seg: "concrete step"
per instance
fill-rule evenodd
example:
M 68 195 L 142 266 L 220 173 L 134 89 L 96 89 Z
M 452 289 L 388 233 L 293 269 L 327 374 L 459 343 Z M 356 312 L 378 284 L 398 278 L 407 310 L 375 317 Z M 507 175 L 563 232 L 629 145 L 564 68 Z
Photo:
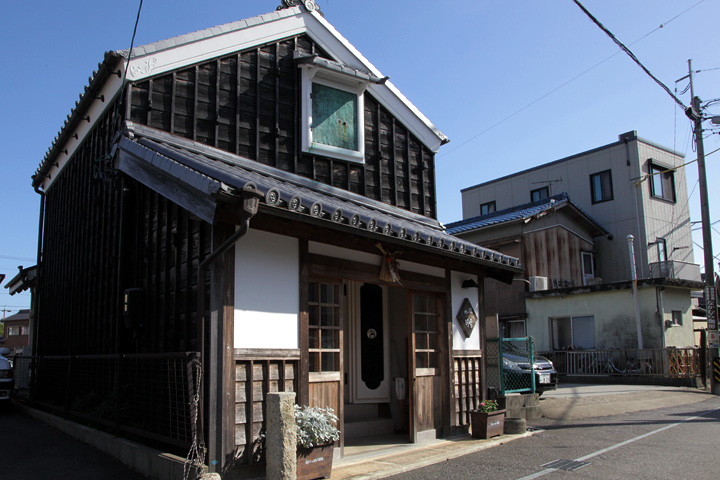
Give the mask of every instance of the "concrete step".
M 351 421 L 345 420 L 344 429 L 345 438 L 352 438 L 385 435 L 392 435 L 394 432 L 394 423 L 392 419 L 388 418 L 379 418 L 366 418 L 356 419 Z

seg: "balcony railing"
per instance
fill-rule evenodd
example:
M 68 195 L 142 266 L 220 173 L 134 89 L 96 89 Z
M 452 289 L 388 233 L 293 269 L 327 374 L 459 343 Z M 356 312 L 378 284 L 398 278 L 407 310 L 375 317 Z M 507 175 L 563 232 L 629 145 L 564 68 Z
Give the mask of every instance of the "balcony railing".
M 650 278 L 668 278 L 686 280 L 701 281 L 700 268 L 698 264 L 676 261 L 662 261 L 662 262 L 649 263 L 650 271 Z

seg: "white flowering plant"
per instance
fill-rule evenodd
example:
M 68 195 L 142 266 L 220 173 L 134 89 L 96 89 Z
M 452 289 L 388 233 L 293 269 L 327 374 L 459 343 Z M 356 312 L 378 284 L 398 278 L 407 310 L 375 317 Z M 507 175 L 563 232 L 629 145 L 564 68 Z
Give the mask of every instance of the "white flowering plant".
M 335 426 L 339 423 L 333 409 L 329 407 L 321 408 L 295 405 L 295 415 L 297 434 L 297 442 L 299 447 L 310 448 L 318 446 L 327 445 L 340 439 L 340 430 Z

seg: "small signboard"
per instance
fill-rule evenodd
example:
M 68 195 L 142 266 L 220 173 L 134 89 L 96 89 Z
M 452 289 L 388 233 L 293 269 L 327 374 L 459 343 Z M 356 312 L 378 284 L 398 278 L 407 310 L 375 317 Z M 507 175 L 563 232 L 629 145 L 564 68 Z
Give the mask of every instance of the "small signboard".
M 717 330 L 713 331 L 708 330 L 708 348 L 712 349 L 713 348 L 720 348 L 720 336 L 718 331 Z
M 706 308 L 706 312 L 708 325 L 708 330 L 718 330 L 717 317 L 717 306 L 715 292 L 714 288 L 705 287 Z

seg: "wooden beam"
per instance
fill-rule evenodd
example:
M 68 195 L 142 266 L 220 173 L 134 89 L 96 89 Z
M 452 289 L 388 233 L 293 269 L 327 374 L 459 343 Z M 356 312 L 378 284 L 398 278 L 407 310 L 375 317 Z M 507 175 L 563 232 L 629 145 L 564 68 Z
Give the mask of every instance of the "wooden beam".
M 480 370 L 481 400 L 485 400 L 487 397 L 487 355 L 486 334 L 485 323 L 486 315 L 484 287 L 485 283 L 485 279 L 482 277 L 478 277 L 478 318 L 482 320 L 482 323 L 478 322 L 480 341 L 480 346 L 482 354 Z M 500 359 L 500 363 L 502 366 L 502 359 Z
M 381 281 L 378 277 L 380 266 L 314 254 L 310 254 L 310 273 L 315 276 L 349 279 L 363 282 L 398 286 L 391 283 Z M 429 291 L 442 292 L 446 291 L 444 279 L 406 271 L 400 271 L 402 287 Z
M 450 436 L 453 425 L 453 420 L 456 416 L 455 406 L 454 381 L 453 334 L 453 321 L 454 313 L 452 307 L 452 278 L 451 271 L 446 268 L 445 275 L 445 290 L 446 292 L 442 306 L 442 315 L 440 319 L 442 327 L 439 343 L 442 347 L 444 351 L 440 358 L 441 376 L 441 383 L 443 386 L 442 398 L 443 406 L 442 411 L 443 437 Z
M 299 391 L 297 396 L 300 405 L 308 405 L 309 399 L 309 322 L 309 292 L 310 262 L 307 239 L 299 241 L 299 283 L 300 281 L 299 301 L 300 323 L 299 321 L 300 335 L 300 359 L 298 387 Z

